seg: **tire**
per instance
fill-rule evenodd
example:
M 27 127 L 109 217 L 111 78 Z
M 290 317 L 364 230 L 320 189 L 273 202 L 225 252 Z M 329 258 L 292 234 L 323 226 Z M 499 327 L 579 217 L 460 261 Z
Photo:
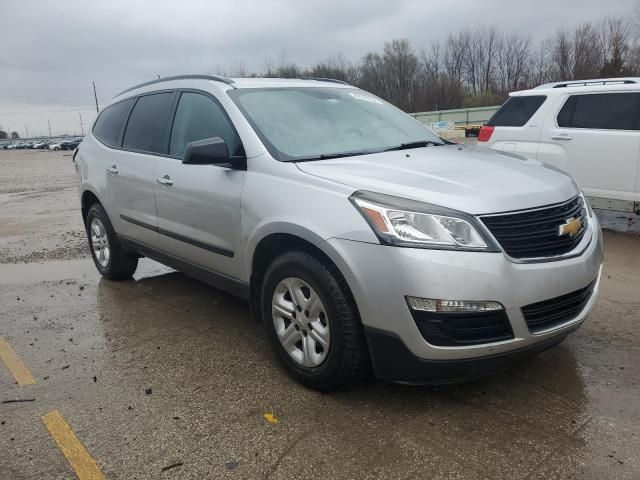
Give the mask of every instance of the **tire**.
M 335 266 L 324 262 L 312 254 L 301 251 L 292 251 L 283 254 L 272 261 L 264 274 L 260 296 L 260 301 L 265 327 L 275 353 L 291 377 L 306 387 L 321 391 L 331 391 L 359 382 L 369 375 L 371 368 L 363 329 L 355 303 L 345 281 Z M 292 284 L 300 301 L 296 302 L 291 296 Z M 310 304 L 315 293 L 321 303 Z M 311 312 L 294 306 L 310 306 Z M 275 311 L 274 304 L 287 306 Z M 329 345 L 326 350 L 322 347 L 322 343 Z M 280 338 L 294 338 L 288 342 Z M 319 337 L 326 341 L 318 342 Z M 286 310 L 286 315 L 279 313 Z M 308 291 L 309 299 L 305 298 Z
M 101 205 L 96 203 L 90 207 L 86 219 L 86 227 L 89 245 L 93 261 L 101 275 L 110 280 L 120 280 L 130 278 L 136 270 L 138 262 L 138 257 L 125 251 L 122 246 L 105 210 Z

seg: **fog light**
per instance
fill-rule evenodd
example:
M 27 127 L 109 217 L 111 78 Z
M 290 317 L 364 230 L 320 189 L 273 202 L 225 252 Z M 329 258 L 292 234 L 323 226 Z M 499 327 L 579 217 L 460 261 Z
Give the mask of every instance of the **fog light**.
M 503 310 L 503 306 L 500 303 L 492 301 L 472 301 L 454 300 L 432 299 L 408 296 L 406 298 L 411 309 L 419 311 L 432 312 L 487 312 Z

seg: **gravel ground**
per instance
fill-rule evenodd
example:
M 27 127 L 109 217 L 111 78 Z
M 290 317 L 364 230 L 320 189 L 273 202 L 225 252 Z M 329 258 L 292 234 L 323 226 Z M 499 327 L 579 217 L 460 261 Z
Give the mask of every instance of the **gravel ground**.
M 0 209 L 2 213 L 0 227 L 0 263 L 21 263 L 60 259 L 71 259 L 89 256 L 84 228 L 80 215 L 75 173 L 71 159 L 72 152 L 52 152 L 44 150 L 0 150 Z

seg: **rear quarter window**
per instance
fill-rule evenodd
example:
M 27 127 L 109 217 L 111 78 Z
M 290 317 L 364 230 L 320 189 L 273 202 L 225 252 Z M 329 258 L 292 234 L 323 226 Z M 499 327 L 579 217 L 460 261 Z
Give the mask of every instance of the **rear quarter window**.
M 524 126 L 546 100 L 546 96 L 540 95 L 534 96 L 520 96 L 510 97 L 491 118 L 486 125 L 491 126 L 502 126 L 517 127 Z
M 103 110 L 98 117 L 93 128 L 93 135 L 104 144 L 112 147 L 116 146 L 119 134 L 126 115 L 134 99 L 128 99 L 110 106 Z
M 639 128 L 636 119 L 640 94 L 628 92 L 630 93 L 615 93 L 571 95 L 564 104 L 557 117 L 557 123 L 559 127 L 572 128 L 614 130 L 635 130 Z

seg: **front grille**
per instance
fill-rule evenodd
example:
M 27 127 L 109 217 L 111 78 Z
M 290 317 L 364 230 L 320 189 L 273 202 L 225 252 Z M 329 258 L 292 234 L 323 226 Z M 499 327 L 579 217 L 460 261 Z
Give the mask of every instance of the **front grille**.
M 578 196 L 573 199 L 564 203 L 533 210 L 486 216 L 482 216 L 481 219 L 502 247 L 506 253 L 515 258 L 521 259 L 541 257 L 551 257 L 565 254 L 573 250 L 581 241 L 585 233 L 587 221 L 586 216 L 586 209 L 582 197 Z M 579 219 L 582 223 L 582 229 L 574 236 L 559 234 L 560 227 L 572 218 Z
M 488 312 L 460 313 L 443 312 L 431 312 L 411 310 L 415 322 L 424 339 L 431 344 L 437 346 L 459 346 L 483 344 L 507 340 L 513 338 L 513 333 L 507 316 L 504 310 Z
M 574 319 L 584 308 L 590 299 L 594 289 L 595 281 L 586 287 L 564 295 L 547 300 L 535 303 L 522 307 L 522 312 L 531 333 L 536 333 L 553 327 Z

